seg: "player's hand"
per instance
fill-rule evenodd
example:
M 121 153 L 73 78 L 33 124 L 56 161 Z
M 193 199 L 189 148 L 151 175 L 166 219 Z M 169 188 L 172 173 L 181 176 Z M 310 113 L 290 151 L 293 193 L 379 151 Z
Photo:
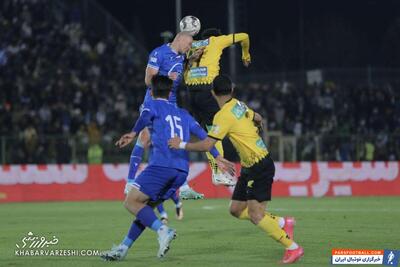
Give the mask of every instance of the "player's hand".
M 170 79 L 174 81 L 178 78 L 179 74 L 178 72 L 172 72 L 168 74 L 169 79 Z
M 245 56 L 247 57 L 242 57 L 242 61 L 244 66 L 247 67 L 249 66 L 251 62 L 251 58 L 250 55 Z
M 180 144 L 182 140 L 181 141 L 180 137 L 176 136 L 174 137 L 170 139 L 169 138 L 168 144 L 169 148 L 178 149 L 180 149 L 179 144 Z
M 249 58 L 247 59 L 242 59 L 243 64 L 246 68 L 247 67 L 250 65 L 251 61 L 251 59 Z
M 253 121 L 257 123 L 257 124 L 261 124 L 262 122 L 262 117 L 259 113 L 255 112 L 254 113 L 254 117 Z
M 234 163 L 227 160 L 220 155 L 216 158 L 216 162 L 217 164 L 219 169 L 223 172 L 228 172 L 230 175 L 235 176 L 236 176 L 236 168 Z
M 136 135 L 136 133 L 134 132 L 129 132 L 131 133 L 124 134 L 115 144 L 116 147 L 122 148 L 131 143 L 134 139 Z
M 131 190 L 133 187 L 133 183 L 131 182 L 127 182 L 124 189 L 124 194 L 127 195 L 128 195 Z
M 202 55 L 204 51 L 205 47 L 201 47 L 203 48 L 196 49 L 193 53 L 189 58 L 189 62 L 191 63 L 192 62 L 198 61 Z

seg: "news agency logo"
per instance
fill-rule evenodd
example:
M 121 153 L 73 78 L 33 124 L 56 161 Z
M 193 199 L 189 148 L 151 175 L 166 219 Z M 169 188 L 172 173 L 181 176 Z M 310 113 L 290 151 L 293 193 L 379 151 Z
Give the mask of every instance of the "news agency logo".
M 350 264 L 356 265 L 363 264 L 381 265 L 392 266 L 398 266 L 399 262 L 400 254 L 400 250 L 391 250 L 387 249 L 383 250 L 372 250 L 350 249 L 333 249 L 332 252 L 331 264 L 335 265 Z
M 59 240 L 54 234 L 51 238 L 41 235 L 37 235 L 32 232 L 28 232 L 28 234 L 22 237 L 20 242 L 15 244 L 16 248 L 14 252 L 14 256 L 45 256 L 68 257 L 72 257 L 77 256 L 81 257 L 94 256 L 100 256 L 100 251 L 96 249 L 75 249 L 55 248 L 55 246 L 59 244 Z

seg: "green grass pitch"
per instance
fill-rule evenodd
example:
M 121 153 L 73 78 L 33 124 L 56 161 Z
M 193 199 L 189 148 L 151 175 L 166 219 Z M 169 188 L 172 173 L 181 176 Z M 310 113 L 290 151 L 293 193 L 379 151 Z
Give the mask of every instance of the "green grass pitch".
M 172 244 L 167 257 L 161 260 L 156 258 L 158 247 L 155 233 L 148 229 L 134 245 L 124 262 L 102 262 L 99 257 L 55 257 L 15 256 L 16 242 L 21 244 L 21 240 L 29 231 L 51 238 L 54 234 L 60 241 L 53 249 L 91 249 L 108 250 L 113 243 L 118 244 L 126 233 L 133 217 L 129 215 L 120 202 L 69 202 L 0 204 L 0 266 L 117 266 L 159 266 L 164 267 L 177 266 L 187 267 L 208 266 L 279 266 L 278 262 L 283 254 L 283 247 L 271 239 L 263 232 L 248 221 L 240 221 L 230 216 L 228 212 L 229 199 L 184 201 L 184 221 L 175 220 L 173 203 L 169 200 L 166 205 L 170 218 L 170 226 L 177 229 L 178 237 Z M 400 249 L 400 197 L 342 197 L 337 198 L 275 198 L 269 204 L 269 210 L 278 215 L 292 215 L 296 217 L 295 240 L 305 248 L 305 256 L 295 266 L 330 266 L 330 254 L 332 248 L 377 249 Z

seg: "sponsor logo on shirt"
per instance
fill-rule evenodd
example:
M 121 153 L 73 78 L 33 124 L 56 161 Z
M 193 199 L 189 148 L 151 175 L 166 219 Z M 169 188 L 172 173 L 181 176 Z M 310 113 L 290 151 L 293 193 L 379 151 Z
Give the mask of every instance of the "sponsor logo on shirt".
M 189 76 L 190 78 L 194 78 L 207 77 L 208 73 L 207 67 L 194 67 L 196 68 L 191 68 L 189 72 Z
M 192 48 L 198 48 L 203 47 L 209 45 L 209 39 L 205 39 L 207 40 L 202 40 L 196 41 L 192 43 Z

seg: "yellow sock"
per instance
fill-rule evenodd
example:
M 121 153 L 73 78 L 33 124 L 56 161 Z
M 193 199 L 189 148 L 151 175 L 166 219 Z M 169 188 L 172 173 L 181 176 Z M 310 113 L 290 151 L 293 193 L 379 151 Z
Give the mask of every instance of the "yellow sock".
M 275 220 L 278 224 L 279 226 L 279 222 L 282 217 L 280 217 L 271 213 L 267 212 L 265 212 L 265 216 L 266 215 L 270 217 Z
M 248 208 L 246 207 L 242 212 L 239 217 L 239 219 L 245 220 L 249 220 L 250 218 L 248 212 Z M 281 217 L 274 215 L 268 212 L 265 212 L 265 215 L 268 216 L 274 220 L 278 225 L 279 227 L 279 221 Z
M 209 163 L 213 173 L 218 173 L 219 171 L 218 167 L 214 158 L 209 152 L 206 152 L 206 155 L 208 159 Z M 215 145 L 215 146 L 219 153 L 223 158 L 224 154 L 222 143 L 221 141 L 217 141 Z
M 248 208 L 246 207 L 242 212 L 239 217 L 239 219 L 245 220 L 249 220 L 250 218 L 248 212 Z
M 259 227 L 275 240 L 279 242 L 284 246 L 287 248 L 291 245 L 292 245 L 293 241 L 287 235 L 285 231 L 280 228 L 278 223 L 272 218 L 266 214 L 257 226 Z

